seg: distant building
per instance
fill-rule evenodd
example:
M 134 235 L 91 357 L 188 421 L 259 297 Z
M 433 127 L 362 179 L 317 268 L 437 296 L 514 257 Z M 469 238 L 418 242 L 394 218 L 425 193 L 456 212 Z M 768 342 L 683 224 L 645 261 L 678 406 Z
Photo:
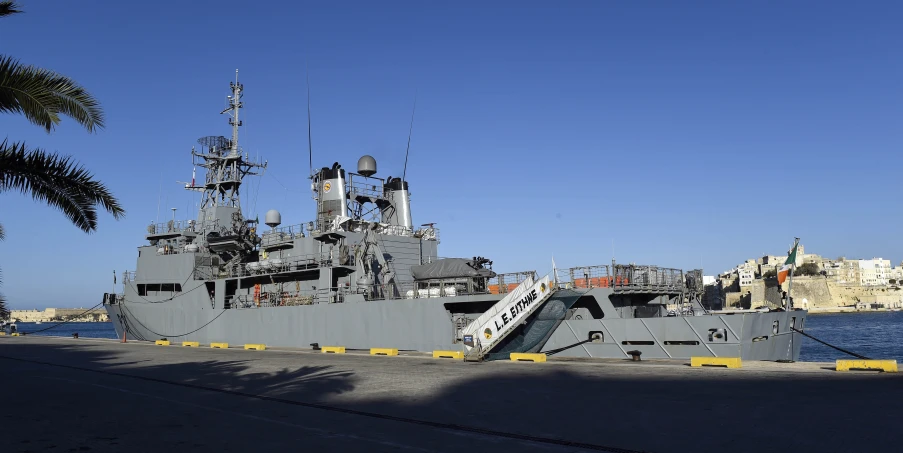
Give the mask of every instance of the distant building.
M 104 322 L 109 321 L 109 317 L 105 309 L 101 308 L 97 308 L 89 310 L 84 308 L 48 308 L 44 310 L 29 309 L 27 310 L 10 310 L 10 319 L 19 322 L 44 322 L 65 321 L 88 322 Z
M 797 265 L 811 263 L 822 265 L 824 261 L 825 261 L 823 257 L 817 254 L 802 254 L 798 256 Z
M 889 284 L 895 284 L 899 285 L 903 284 L 903 263 L 900 265 L 892 268 L 890 273 Z
M 757 267 L 747 264 L 738 267 L 738 273 L 739 283 L 740 287 L 752 285 Z
M 903 263 L 899 266 L 893 267 L 888 259 L 876 258 L 865 260 L 840 258 L 834 259 L 828 259 L 816 254 L 807 254 L 803 245 L 799 244 L 797 251 L 795 266 L 799 267 L 804 264 L 815 264 L 827 279 L 839 285 L 864 286 L 887 286 L 892 279 L 896 285 L 903 284 Z M 747 286 L 751 285 L 755 279 L 761 278 L 766 274 L 774 273 L 787 261 L 787 255 L 764 255 L 756 260 L 748 260 L 734 268 L 719 275 L 720 280 L 727 282 L 735 281 L 736 287 Z
M 861 285 L 861 277 L 859 260 L 846 260 L 844 257 L 837 260 L 828 260 L 823 263 L 827 278 L 835 283 L 842 285 Z
M 880 258 L 874 258 L 870 260 L 858 260 L 860 273 L 860 286 L 886 286 L 890 278 L 891 270 L 891 261 Z

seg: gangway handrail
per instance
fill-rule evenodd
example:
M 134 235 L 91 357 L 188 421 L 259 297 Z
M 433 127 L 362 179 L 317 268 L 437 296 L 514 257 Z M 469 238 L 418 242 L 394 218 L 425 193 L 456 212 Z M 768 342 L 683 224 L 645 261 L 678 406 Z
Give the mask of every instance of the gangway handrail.
M 510 334 L 515 331 L 517 326 L 540 308 L 558 289 L 553 276 L 551 272 L 536 280 L 529 277 L 523 281 L 513 290 L 468 325 L 462 332 L 464 336 L 465 356 L 467 360 L 477 360 L 481 359 Z

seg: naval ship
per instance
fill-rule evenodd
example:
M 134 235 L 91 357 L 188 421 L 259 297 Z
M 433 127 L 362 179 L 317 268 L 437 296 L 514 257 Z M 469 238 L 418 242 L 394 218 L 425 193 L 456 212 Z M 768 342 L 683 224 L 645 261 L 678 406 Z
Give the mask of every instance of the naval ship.
M 688 358 L 692 356 L 740 357 L 745 360 L 798 360 L 802 341 L 795 329 L 804 329 L 806 310 L 711 310 L 702 303 L 702 271 L 615 263 L 557 269 L 542 276 L 532 269 L 497 274 L 490 259 L 482 257 L 440 258 L 440 231 L 434 223 L 414 227 L 408 181 L 403 177 L 377 177 L 377 161 L 367 154 L 358 160 L 356 171 L 345 170 L 338 162 L 311 172 L 310 181 L 317 212 L 311 221 L 283 225 L 279 211 L 267 211 L 262 225 L 242 213 L 240 190 L 244 179 L 264 172 L 268 163 L 250 159 L 238 144 L 243 91 L 236 74 L 227 99 L 231 137 L 205 136 L 191 152 L 194 165 L 205 169 L 202 179 L 185 184 L 185 189 L 202 194 L 196 219 L 150 224 L 138 251 L 136 270 L 122 272 L 123 293 L 105 293 L 102 301 L 120 338 L 151 341 L 160 339 L 297 348 L 340 346 L 350 349 L 389 348 L 405 351 L 460 351 L 466 360 L 507 359 L 514 351 L 570 357 L 621 358 Z

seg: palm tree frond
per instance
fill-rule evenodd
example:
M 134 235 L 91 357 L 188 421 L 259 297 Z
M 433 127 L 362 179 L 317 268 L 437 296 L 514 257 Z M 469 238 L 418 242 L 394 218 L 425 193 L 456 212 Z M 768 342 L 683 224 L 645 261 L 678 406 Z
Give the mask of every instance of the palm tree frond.
M 95 180 L 89 172 L 70 158 L 47 153 L 40 149 L 27 149 L 23 143 L 8 144 L 5 139 L 0 145 L 0 192 L 15 190 L 25 194 L 29 194 L 36 200 L 41 201 L 61 210 L 75 226 L 88 233 L 95 231 L 97 227 L 97 215 L 96 206 L 100 205 L 117 219 L 122 218 L 126 213 L 116 199 L 103 184 Z
M 49 133 L 60 121 L 60 114 L 69 116 L 91 132 L 104 126 L 104 116 L 98 101 L 74 80 L 52 71 L 28 65 L 23 65 L 11 57 L 0 55 L 0 112 L 21 113 L 31 122 L 45 128 Z
M 22 12 L 21 10 L 15 9 L 19 7 L 13 2 L 11 1 L 0 1 L 0 17 L 2 17 Z

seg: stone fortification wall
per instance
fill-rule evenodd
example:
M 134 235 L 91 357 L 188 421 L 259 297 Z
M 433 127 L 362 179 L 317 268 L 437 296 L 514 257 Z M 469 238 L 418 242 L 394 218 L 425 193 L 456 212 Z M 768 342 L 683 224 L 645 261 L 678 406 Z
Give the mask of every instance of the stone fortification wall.
M 822 277 L 804 277 L 800 276 L 793 279 L 792 295 L 795 307 L 800 308 L 815 308 L 834 307 L 851 304 L 841 304 L 839 300 L 835 301 L 826 279 Z M 786 282 L 782 286 L 782 291 L 787 291 L 790 283 Z
M 887 304 L 887 308 L 900 307 L 903 300 L 903 291 L 890 287 L 866 287 L 855 285 L 840 285 L 821 276 L 806 277 L 800 276 L 793 279 L 792 295 L 796 308 L 825 309 L 854 306 L 858 303 L 863 302 L 871 303 L 876 302 Z M 789 282 L 785 282 L 782 289 L 786 291 L 789 287 Z
M 88 310 L 84 308 L 48 308 L 44 310 L 10 310 L 10 319 L 20 322 L 48 322 L 66 320 L 80 322 L 105 322 L 109 321 L 109 317 L 105 309 L 99 308 Z
M 856 285 L 840 285 L 821 276 L 798 276 L 793 279 L 792 297 L 796 308 L 802 308 L 818 310 L 828 310 L 843 307 L 855 307 L 859 304 L 883 304 L 885 308 L 903 308 L 903 290 L 893 287 L 864 287 Z M 789 290 L 789 281 L 778 287 L 776 279 L 755 279 L 751 285 L 745 285 L 733 291 L 726 292 L 724 296 L 727 308 L 753 308 L 764 306 L 776 308 L 782 306 L 783 292 Z
M 740 291 L 729 292 L 725 293 L 725 297 L 726 307 L 741 308 L 745 309 L 754 308 L 765 306 L 773 308 L 777 308 L 782 306 L 782 292 L 775 280 L 766 280 L 758 279 L 753 281 L 751 285 L 746 285 L 739 287 Z
M 854 305 L 860 302 L 874 302 L 885 303 L 888 308 L 899 308 L 903 302 L 903 292 L 897 287 L 865 287 L 845 285 L 838 285 L 829 281 L 827 284 L 832 296 L 832 300 L 833 306 L 847 306 Z

